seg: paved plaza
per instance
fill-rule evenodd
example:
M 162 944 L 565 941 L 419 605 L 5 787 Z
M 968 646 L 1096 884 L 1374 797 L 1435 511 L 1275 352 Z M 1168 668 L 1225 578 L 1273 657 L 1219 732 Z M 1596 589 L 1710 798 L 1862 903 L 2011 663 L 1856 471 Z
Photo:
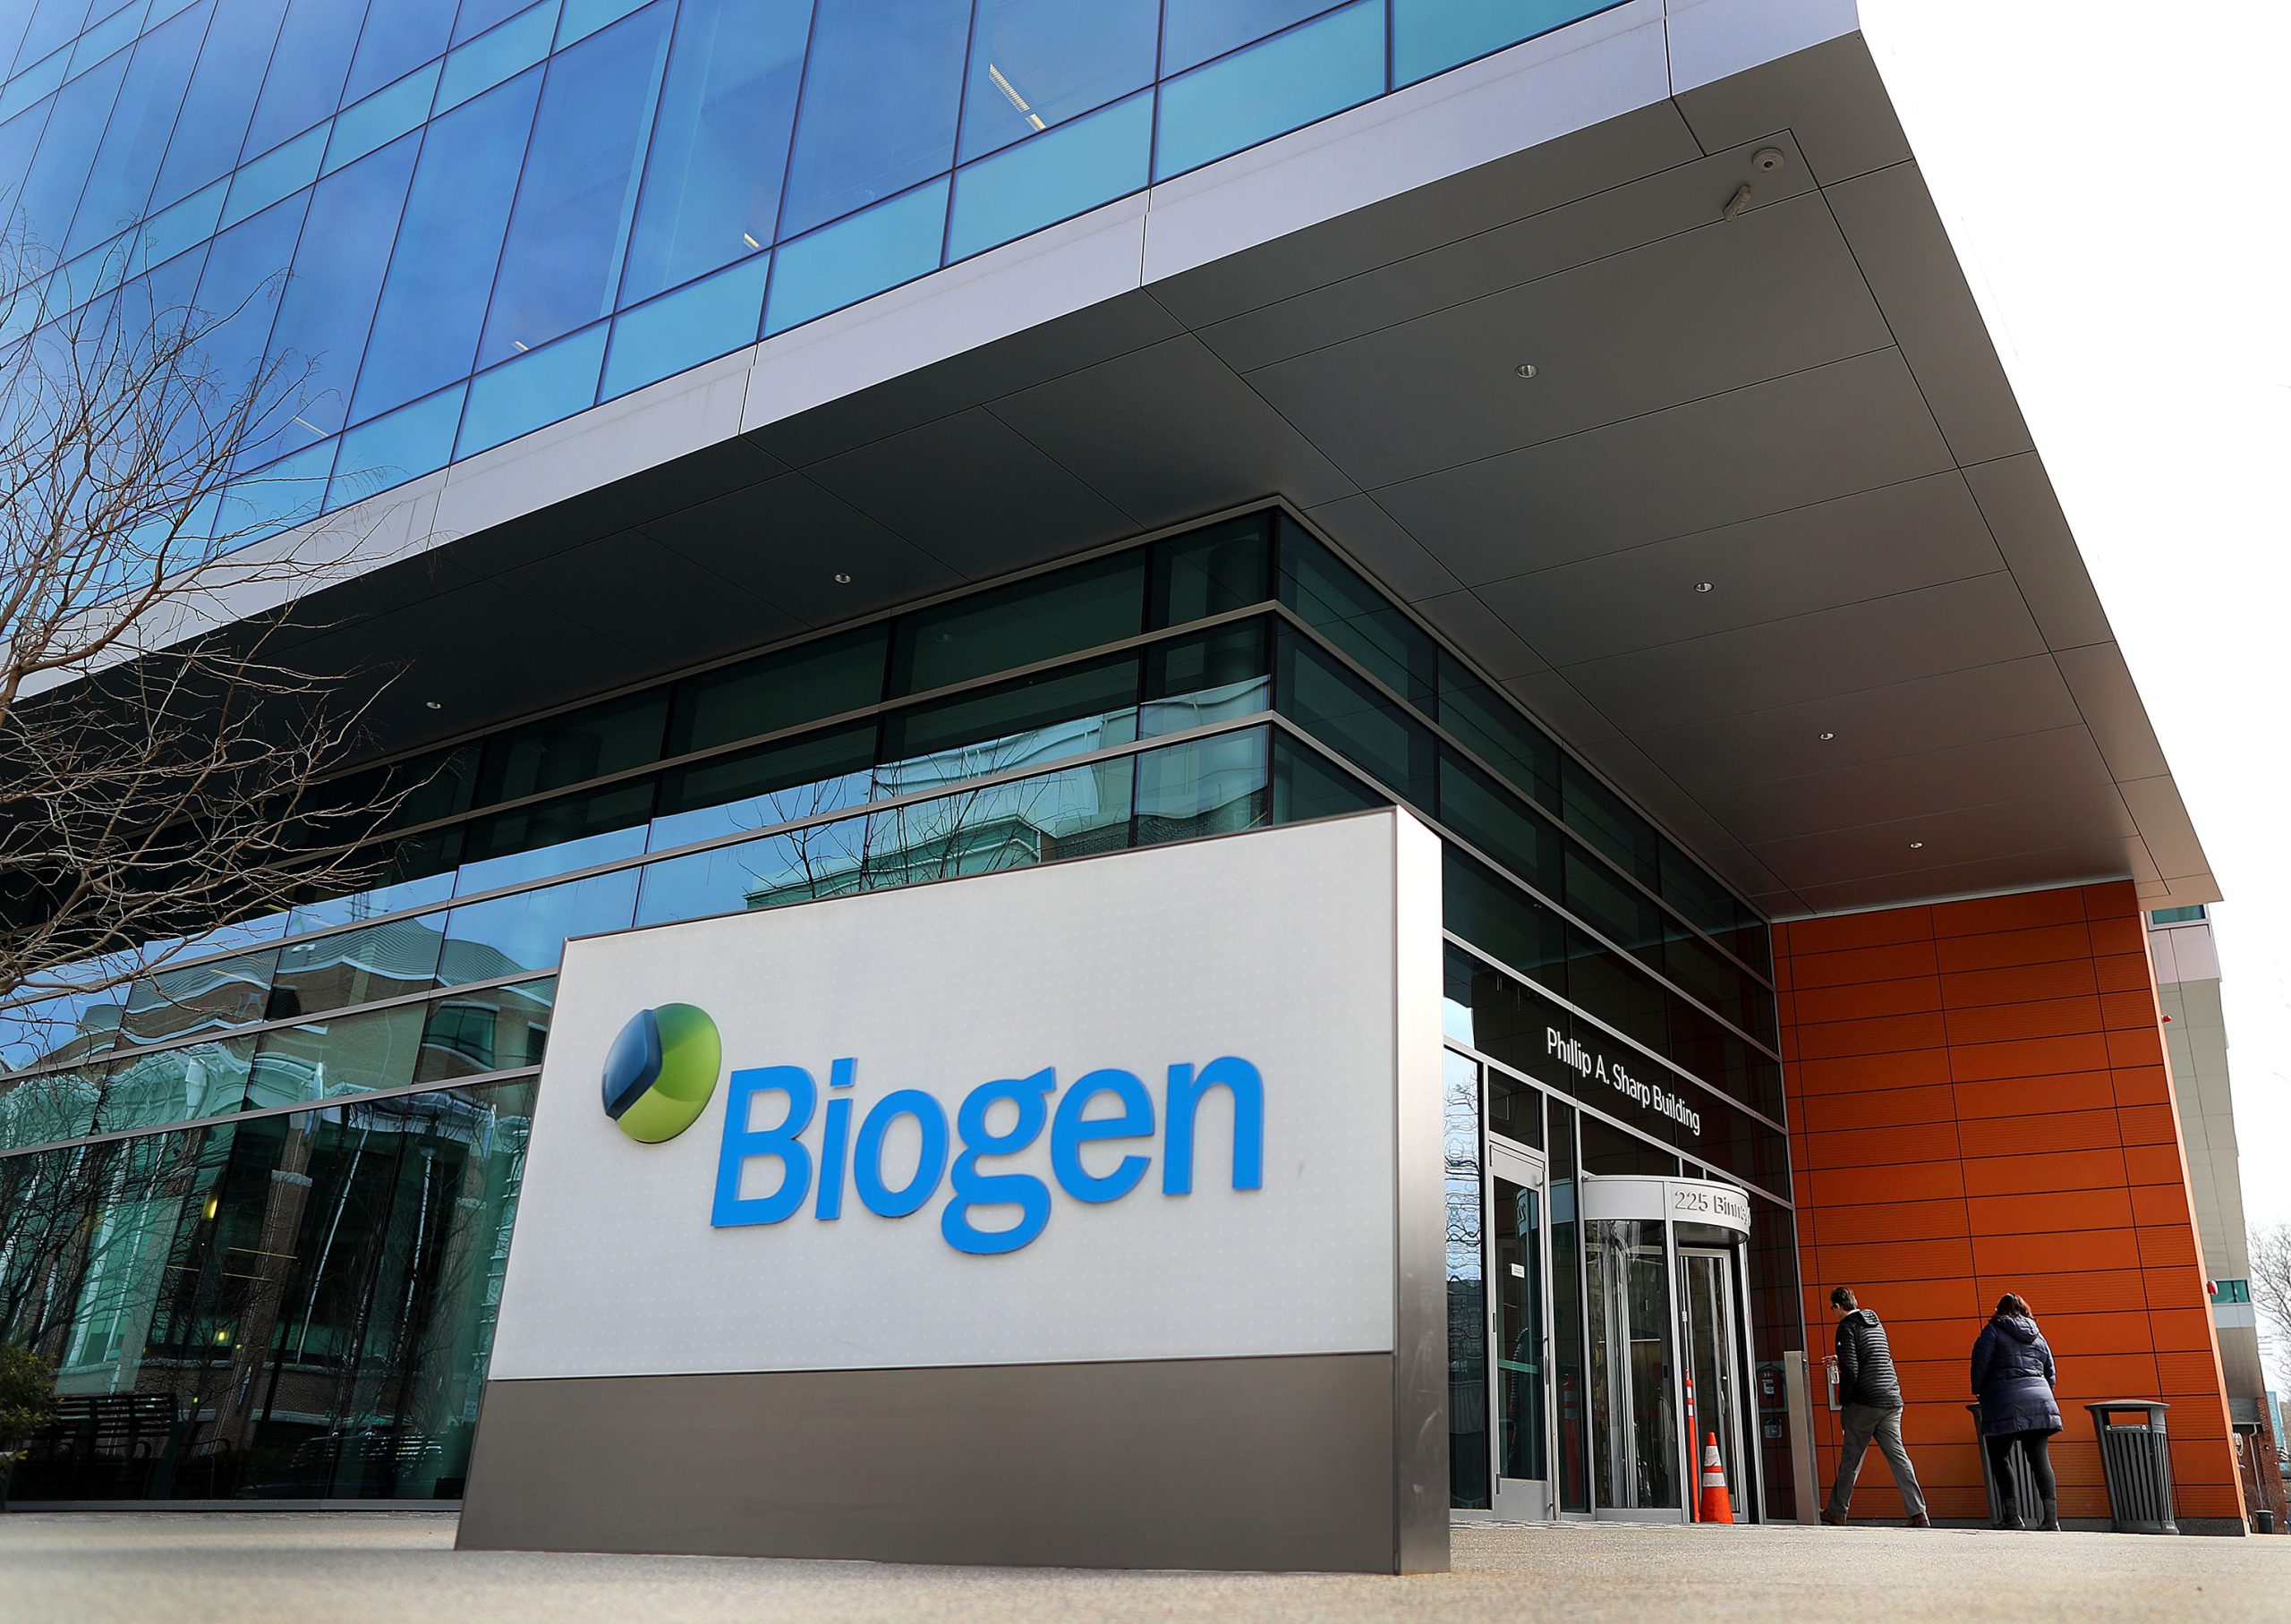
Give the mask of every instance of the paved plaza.
M 896 1567 L 849 1562 L 455 1552 L 450 1513 L 17 1514 L 0 1518 L 0 1619 L 72 1624 L 291 1620 L 343 1624 L 576 1620 L 837 1623 L 847 1621 L 1277 1620 L 1443 1621 L 1723 1620 L 1730 1624 L 1828 1617 L 1946 1621 L 2074 1620 L 2079 1624 L 2160 1619 L 2278 1620 L 2291 1614 L 2291 1538 L 2220 1539 L 1858 1527 L 1460 1526 L 1452 1574 L 1410 1578 Z

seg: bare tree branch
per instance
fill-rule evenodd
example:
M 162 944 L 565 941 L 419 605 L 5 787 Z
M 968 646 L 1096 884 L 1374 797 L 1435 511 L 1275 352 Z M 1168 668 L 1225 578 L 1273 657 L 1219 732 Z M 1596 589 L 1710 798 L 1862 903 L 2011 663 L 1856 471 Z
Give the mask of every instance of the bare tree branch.
M 34 243 L 0 238 L 0 1015 L 61 996 L 65 1025 L 83 996 L 121 985 L 209 927 L 277 910 L 302 896 L 357 889 L 372 866 L 362 846 L 408 787 L 377 780 L 362 793 L 312 790 L 361 748 L 368 710 L 390 673 L 364 673 L 356 687 L 298 668 L 279 652 L 287 615 L 248 617 L 233 607 L 269 582 L 271 603 L 324 585 L 342 540 L 251 546 L 318 514 L 324 481 L 290 480 L 263 466 L 300 447 L 312 373 L 294 355 L 244 362 L 245 333 L 266 323 L 284 272 L 230 310 L 163 307 L 124 245 L 92 272 L 59 272 Z M 66 277 L 103 291 L 81 302 L 56 291 Z

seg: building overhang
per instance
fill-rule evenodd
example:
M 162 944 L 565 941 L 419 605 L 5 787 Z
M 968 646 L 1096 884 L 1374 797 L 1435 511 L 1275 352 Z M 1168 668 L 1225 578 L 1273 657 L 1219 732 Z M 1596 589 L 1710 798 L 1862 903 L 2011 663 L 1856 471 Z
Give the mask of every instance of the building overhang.
M 2151 908 L 2215 899 L 2207 863 L 1952 248 L 1848 4 L 1630 0 L 1605 13 L 1075 219 L 393 490 L 258 551 L 332 549 L 333 583 L 302 599 L 294 658 L 322 670 L 405 669 L 373 712 L 387 748 L 408 748 L 1258 498 L 1286 499 L 1774 918 L 2129 876 Z M 268 612 L 261 587 L 230 607 L 233 618 Z

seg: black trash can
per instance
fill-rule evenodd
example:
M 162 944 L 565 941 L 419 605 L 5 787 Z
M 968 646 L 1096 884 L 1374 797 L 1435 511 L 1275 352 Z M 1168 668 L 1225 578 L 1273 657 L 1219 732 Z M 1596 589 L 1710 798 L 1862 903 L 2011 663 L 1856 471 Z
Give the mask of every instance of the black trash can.
M 2025 1452 L 2016 1449 L 2009 1451 L 2009 1470 L 2015 1509 L 2023 1522 L 2031 1526 L 2042 1517 L 2040 1497 Z M 2004 1509 L 1990 1456 L 1980 1431 L 1980 1406 L 1976 1402 L 1966 1407 L 1972 1418 L 1989 1501 L 1991 1524 L 2000 1521 Z
M 2165 1416 L 2169 1406 L 2162 1401 L 2125 1399 L 2087 1404 L 2096 1431 L 2115 1532 L 2178 1535 L 2174 1518 L 2171 1467 Z

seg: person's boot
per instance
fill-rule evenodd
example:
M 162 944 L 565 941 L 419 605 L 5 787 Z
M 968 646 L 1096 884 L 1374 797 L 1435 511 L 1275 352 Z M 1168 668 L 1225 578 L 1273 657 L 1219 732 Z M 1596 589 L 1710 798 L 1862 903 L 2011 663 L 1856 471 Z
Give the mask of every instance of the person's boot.
M 2041 1502 L 2042 1519 L 2038 1526 L 2040 1530 L 2057 1532 L 2060 1530 L 2056 1498 L 2047 1497 Z
M 1929 1528 L 1931 1525 L 1929 1515 L 1924 1512 L 1920 1512 L 1907 1518 L 1905 1526 L 1911 1528 Z
M 1992 1526 L 1995 1529 L 2002 1530 L 2022 1530 L 2026 1526 L 2013 1503 L 2006 1502 Z
M 1846 1526 L 1847 1519 L 1845 1515 L 1826 1506 L 1820 1514 L 1820 1520 L 1825 1525 L 1834 1526 Z

